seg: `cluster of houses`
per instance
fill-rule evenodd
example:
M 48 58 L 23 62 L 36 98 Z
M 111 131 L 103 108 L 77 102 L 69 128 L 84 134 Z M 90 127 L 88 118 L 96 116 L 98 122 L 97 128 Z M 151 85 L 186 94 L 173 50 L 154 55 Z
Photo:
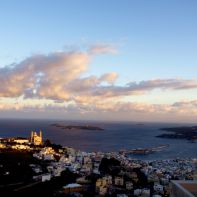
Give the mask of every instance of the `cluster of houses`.
M 137 160 L 120 153 L 114 152 L 107 153 L 99 152 L 93 152 L 89 153 L 81 151 L 68 147 L 62 147 L 56 150 L 50 146 L 41 146 L 40 148 L 33 152 L 33 157 L 41 161 L 47 161 L 47 165 L 45 170 L 38 164 L 30 164 L 30 166 L 34 172 L 33 180 L 38 181 L 43 181 L 41 182 L 49 181 L 54 177 L 61 176 L 62 172 L 67 169 L 71 172 L 78 175 L 78 178 L 73 183 L 63 186 L 62 190 L 66 193 L 76 193 L 79 195 L 90 188 L 88 185 L 93 186 L 95 195 L 102 196 L 116 194 L 117 197 L 125 197 L 129 196 L 144 197 L 150 197 L 148 196 L 159 197 L 170 196 L 171 187 L 170 186 L 171 180 L 197 180 L 197 159 L 179 159 L 159 160 L 149 161 Z M 11 144 L 11 149 L 27 150 L 31 148 L 31 144 L 38 146 L 43 144 L 42 137 L 42 132 L 38 133 L 32 131 L 30 139 L 20 138 L 8 138 L 5 144 L 5 139 L 0 139 L 0 148 L 5 148 Z M 103 159 L 106 159 L 107 162 L 113 160 L 118 161 L 119 165 L 114 166 L 110 164 L 108 171 L 106 171 L 100 168 Z M 92 176 L 96 177 L 93 181 L 90 177 Z
M 79 151 L 69 147 L 64 147 L 63 152 L 61 149 L 60 153 L 55 152 L 52 148 L 46 147 L 39 152 L 34 154 L 34 157 L 44 160 L 49 160 L 51 161 L 47 167 L 49 173 L 51 177 L 56 176 L 61 176 L 61 174 L 65 169 L 69 169 L 70 171 L 79 175 L 80 177 L 74 183 L 64 186 L 65 192 L 80 192 L 87 188 L 87 184 L 93 184 L 88 178 L 91 174 L 98 175 L 94 185 L 96 194 L 101 196 L 110 195 L 116 193 L 118 197 L 125 196 L 132 196 L 147 197 L 152 196 L 156 197 L 169 196 L 171 190 L 170 185 L 171 180 L 197 180 L 197 160 L 193 159 L 175 159 L 163 160 L 145 161 L 133 159 L 117 153 L 113 153 L 94 152 L 90 153 Z M 109 159 L 113 158 L 120 162 L 120 172 L 114 175 L 112 174 L 104 173 L 100 171 L 99 167 L 103 158 Z M 145 177 L 147 182 L 146 185 L 140 184 L 141 174 Z M 59 160 L 55 160 L 54 154 L 59 154 Z M 137 173 L 135 169 L 139 169 L 140 173 Z

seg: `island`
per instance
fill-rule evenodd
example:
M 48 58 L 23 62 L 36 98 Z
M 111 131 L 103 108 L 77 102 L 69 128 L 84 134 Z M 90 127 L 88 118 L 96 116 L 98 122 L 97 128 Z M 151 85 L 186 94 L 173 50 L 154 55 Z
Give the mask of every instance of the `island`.
M 170 133 L 166 133 L 156 136 L 157 137 L 164 138 L 179 139 L 183 139 L 190 140 L 192 142 L 196 142 L 197 140 L 197 126 L 193 126 L 189 127 L 190 126 L 185 126 L 183 127 L 164 128 L 159 129 L 165 131 L 169 132 Z
M 102 128 L 97 126 L 87 125 L 64 125 L 56 123 L 55 124 L 51 124 L 51 126 L 57 127 L 65 130 L 73 130 L 71 129 L 75 130 L 73 129 L 82 130 L 105 130 Z

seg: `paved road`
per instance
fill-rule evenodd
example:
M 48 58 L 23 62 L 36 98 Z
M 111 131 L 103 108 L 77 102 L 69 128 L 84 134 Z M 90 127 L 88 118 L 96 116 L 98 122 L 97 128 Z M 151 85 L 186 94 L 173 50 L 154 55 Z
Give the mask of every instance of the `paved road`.
M 20 187 L 14 190 L 14 191 L 18 191 L 31 187 L 36 185 L 42 182 L 43 181 L 36 181 L 38 182 L 31 183 L 27 185 Z

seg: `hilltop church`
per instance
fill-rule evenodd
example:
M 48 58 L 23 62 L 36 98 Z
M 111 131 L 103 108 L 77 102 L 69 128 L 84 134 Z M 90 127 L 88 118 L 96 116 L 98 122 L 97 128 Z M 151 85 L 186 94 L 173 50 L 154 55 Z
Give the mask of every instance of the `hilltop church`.
M 35 131 L 30 132 L 32 133 L 31 134 L 30 142 L 34 144 L 35 145 L 42 145 L 43 142 L 42 137 L 42 132 L 41 129 L 38 135 Z

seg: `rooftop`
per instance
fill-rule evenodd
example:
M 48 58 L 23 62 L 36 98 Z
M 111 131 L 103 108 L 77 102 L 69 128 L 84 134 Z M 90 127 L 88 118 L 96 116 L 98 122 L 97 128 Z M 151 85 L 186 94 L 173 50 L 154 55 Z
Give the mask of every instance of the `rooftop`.
M 64 189 L 69 188 L 81 187 L 81 185 L 76 183 L 73 183 L 69 184 L 63 187 Z
M 191 181 L 179 180 L 175 180 L 177 181 L 172 181 L 172 188 L 171 197 L 179 197 L 179 194 L 183 194 L 180 196 L 189 197 L 196 197 L 197 195 L 197 181 Z

